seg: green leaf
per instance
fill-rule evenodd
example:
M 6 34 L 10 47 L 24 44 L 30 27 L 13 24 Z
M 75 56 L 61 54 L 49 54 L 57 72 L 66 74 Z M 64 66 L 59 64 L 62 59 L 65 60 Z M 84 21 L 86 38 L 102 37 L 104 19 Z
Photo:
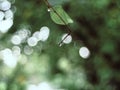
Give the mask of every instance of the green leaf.
M 52 8 L 50 9 L 51 11 L 50 11 L 50 16 L 51 16 L 51 18 L 57 24 L 65 25 L 69 23 L 73 23 L 73 21 L 70 17 L 63 9 L 62 6 L 59 5 L 53 7 L 53 9 Z M 53 10 L 54 9 L 54 10 Z

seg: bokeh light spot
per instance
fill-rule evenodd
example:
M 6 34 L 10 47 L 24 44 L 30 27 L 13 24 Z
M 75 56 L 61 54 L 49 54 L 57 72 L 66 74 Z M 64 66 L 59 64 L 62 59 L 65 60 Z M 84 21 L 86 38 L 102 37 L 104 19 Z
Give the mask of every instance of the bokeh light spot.
M 35 37 L 31 37 L 29 38 L 28 38 L 27 42 L 29 46 L 33 46 L 32 47 L 37 45 L 37 43 L 38 43 L 36 38 Z
M 0 9 L 4 11 L 5 11 L 11 8 L 11 3 L 9 1 L 5 0 L 1 2 L 0 3 Z
M 3 20 L 4 16 L 5 16 L 4 12 L 0 11 L 0 21 Z
M 15 35 L 11 38 L 11 42 L 15 45 L 19 45 L 21 43 L 21 39 L 20 36 L 16 35 Z
M 33 52 L 33 48 L 27 45 L 24 47 L 24 53 L 27 55 L 31 55 Z
M 11 27 L 13 24 L 13 20 L 11 19 L 8 19 L 0 21 L 0 30 L 2 33 L 6 33 Z
M 39 38 L 39 40 L 44 41 L 46 41 L 48 39 L 50 31 L 48 27 L 44 26 L 40 29 Z

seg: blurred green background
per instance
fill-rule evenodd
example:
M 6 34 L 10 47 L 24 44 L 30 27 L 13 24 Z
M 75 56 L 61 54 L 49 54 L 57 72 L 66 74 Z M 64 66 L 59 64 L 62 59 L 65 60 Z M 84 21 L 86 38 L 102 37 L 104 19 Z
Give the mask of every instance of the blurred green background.
M 68 14 L 74 21 L 74 23 L 68 25 L 71 27 L 73 40 L 69 45 L 65 44 L 61 47 L 59 47 L 58 43 L 60 40 L 62 35 L 67 32 L 65 26 L 55 24 L 51 19 L 49 12 L 47 11 L 47 7 L 43 1 L 44 0 L 16 0 L 12 5 L 11 9 L 15 11 L 14 16 L 14 23 L 8 32 L 4 34 L 0 33 L 0 51 L 7 48 L 12 49 L 13 46 L 17 46 L 11 43 L 10 38 L 18 32 L 22 28 L 28 29 L 32 34 L 40 29 L 41 27 L 46 26 L 50 29 L 50 35 L 47 41 L 43 42 L 38 42 L 37 46 L 31 47 L 30 46 L 26 54 L 24 49 L 28 43 L 26 42 L 16 45 L 20 47 L 21 53 L 18 61 L 15 67 L 10 67 L 3 62 L 2 56 L 0 56 L 0 90 L 120 90 L 120 33 L 119 28 L 120 30 L 120 0 L 48 0 L 51 5 L 61 5 Z M 90 50 L 90 56 L 86 59 L 82 58 L 79 54 L 79 49 L 84 46 Z M 8 1 L 12 2 L 15 0 L 10 0 Z

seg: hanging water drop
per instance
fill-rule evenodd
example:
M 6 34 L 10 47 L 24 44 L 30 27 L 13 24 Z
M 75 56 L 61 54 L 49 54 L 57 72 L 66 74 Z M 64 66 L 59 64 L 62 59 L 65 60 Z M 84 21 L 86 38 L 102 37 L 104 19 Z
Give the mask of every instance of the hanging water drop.
M 67 34 L 64 34 L 62 37 L 63 43 L 68 44 L 72 42 L 72 36 Z
M 49 7 L 47 11 L 50 12 L 51 10 Z

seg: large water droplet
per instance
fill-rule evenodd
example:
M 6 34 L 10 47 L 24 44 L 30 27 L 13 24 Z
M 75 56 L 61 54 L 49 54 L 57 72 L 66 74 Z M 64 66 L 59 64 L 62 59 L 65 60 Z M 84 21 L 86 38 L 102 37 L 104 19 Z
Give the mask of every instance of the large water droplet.
M 88 48 L 86 47 L 81 47 L 79 50 L 79 54 L 82 58 L 86 59 L 87 58 L 90 56 L 90 52 Z
M 64 34 L 62 37 L 63 43 L 68 44 L 72 42 L 72 36 L 67 34 Z

